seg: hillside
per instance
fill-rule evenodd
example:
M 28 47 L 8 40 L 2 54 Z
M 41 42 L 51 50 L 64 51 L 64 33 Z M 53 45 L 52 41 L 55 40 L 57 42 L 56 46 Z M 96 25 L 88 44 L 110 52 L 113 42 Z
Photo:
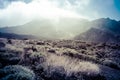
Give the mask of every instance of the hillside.
M 57 19 L 50 20 L 52 19 L 36 19 L 28 23 L 21 25 L 11 27 L 13 26 L 11 26 L 0 28 L 0 32 L 7 33 L 21 34 L 26 35 L 34 35 L 38 37 L 44 37 L 48 39 L 70 39 L 74 37 L 76 35 L 83 32 L 89 28 L 89 27 L 84 28 L 84 27 L 88 21 L 83 19 L 69 18 L 61 18 L 59 19 L 55 20 Z
M 40 38 L 30 35 L 23 35 L 11 33 L 1 33 L 0 31 L 0 38 L 4 38 L 13 39 L 45 39 L 42 37 L 38 37 Z
M 28 39 L 30 40 L 12 39 L 0 38 L 0 80 L 8 80 L 12 79 L 25 80 L 23 79 L 32 80 L 119 80 L 120 78 L 120 52 L 119 47 L 120 49 L 120 44 L 110 43 L 111 44 L 106 43 L 102 43 L 84 42 L 77 40 L 43 40 L 36 40 Z
M 91 42 L 105 42 L 112 43 L 112 42 L 116 43 L 120 41 L 120 39 L 112 33 L 108 31 L 103 30 L 95 28 L 92 28 L 87 31 L 79 35 L 74 38 L 76 40 L 81 40 Z
M 89 41 L 92 42 L 90 41 L 95 42 L 120 42 L 120 23 L 118 21 L 112 20 L 108 18 L 100 18 L 102 19 L 98 19 L 93 21 L 89 23 L 89 27 L 92 27 L 90 29 L 83 33 L 76 36 L 74 39 L 86 41 Z
M 39 19 L 35 20 L 34 20 L 30 22 L 23 25 L 16 26 L 12 27 L 8 27 L 0 28 L 0 32 L 5 33 L 10 33 L 26 35 L 31 35 L 35 36 L 39 38 L 39 37 L 43 37 L 47 39 L 72 39 L 74 38 L 78 40 L 80 39 L 83 40 L 96 42 L 96 41 L 100 42 L 101 41 L 108 42 L 106 41 L 115 42 L 117 41 L 118 43 L 120 38 L 119 35 L 120 37 L 120 25 L 119 21 L 117 21 L 107 18 L 102 18 L 91 21 L 84 20 L 84 19 L 65 18 L 61 18 L 57 20 L 42 19 L 44 20 Z M 54 22 L 54 23 L 52 22 L 53 20 Z

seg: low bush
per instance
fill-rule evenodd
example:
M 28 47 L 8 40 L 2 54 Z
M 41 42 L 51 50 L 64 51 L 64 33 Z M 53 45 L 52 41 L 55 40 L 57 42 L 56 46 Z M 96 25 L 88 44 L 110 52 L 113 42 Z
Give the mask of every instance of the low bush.
M 105 80 L 107 79 L 103 76 L 99 74 L 89 74 L 81 72 L 71 72 L 68 74 L 66 70 L 61 66 L 62 67 L 58 66 L 56 67 L 50 66 L 49 65 L 47 69 L 43 68 L 42 67 L 42 71 L 40 75 L 38 76 L 40 76 L 45 80 Z
M 0 42 L 0 48 L 5 47 L 7 45 L 3 42 Z
M 95 64 L 90 62 L 82 61 L 75 59 L 65 56 L 59 56 L 51 54 L 50 53 L 49 58 L 48 56 L 46 62 L 40 64 L 36 66 L 34 70 L 38 78 L 39 77 L 40 77 L 45 80 L 106 80 L 104 76 L 101 75 L 99 71 L 99 67 Z
M 11 53 L 6 53 L 8 52 L 4 53 L 0 53 L 0 63 L 2 63 L 4 67 L 5 66 L 10 64 L 13 65 L 17 64 L 20 60 L 20 59 L 19 55 L 14 53 L 15 54 Z
M 40 52 L 35 52 L 31 54 L 29 59 L 33 62 L 31 63 L 34 64 L 37 62 L 37 63 L 41 63 L 45 61 L 45 54 L 39 53 Z
M 15 66 L 9 65 L 11 66 L 7 66 L 2 69 L 0 69 L 0 80 L 34 80 L 35 79 L 35 75 L 34 72 L 29 69 L 19 65 L 13 65 Z
M 120 70 L 120 68 L 117 63 L 114 62 L 110 60 L 104 60 L 103 63 L 103 65 L 116 69 Z

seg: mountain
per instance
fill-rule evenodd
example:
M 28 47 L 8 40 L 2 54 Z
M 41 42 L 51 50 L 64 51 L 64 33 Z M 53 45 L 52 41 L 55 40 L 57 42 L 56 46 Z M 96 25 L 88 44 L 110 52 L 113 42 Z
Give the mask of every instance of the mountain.
M 37 21 L 39 20 L 35 20 L 33 21 L 32 21 L 23 25 L 16 26 L 12 27 L 5 27 L 0 29 L 0 32 L 7 33 L 21 34 L 24 35 L 33 35 L 39 37 L 45 37 L 43 36 L 49 37 L 50 35 L 54 35 L 51 33 L 55 33 L 55 31 L 51 25 L 52 24 L 48 21 L 46 20 L 42 21 L 44 20 L 40 21 L 42 20 Z
M 0 32 L 7 33 L 21 34 L 26 35 L 33 35 L 39 37 L 44 37 L 50 39 L 69 39 L 80 33 L 81 33 L 86 30 L 87 30 L 87 27 L 85 28 L 84 29 L 85 23 L 89 22 L 86 20 L 81 19 L 77 18 L 79 19 L 75 18 L 60 18 L 58 19 L 37 19 L 25 24 L 17 26 L 11 27 L 12 26 L 1 28 L 0 27 Z
M 120 40 L 120 21 L 113 20 L 109 18 L 102 18 L 91 21 L 86 20 L 78 18 L 60 18 L 58 19 L 37 19 L 25 24 L 12 27 L 6 27 L 0 28 L 0 32 L 3 33 L 7 33 L 21 35 L 31 35 L 39 38 L 52 39 L 74 39 L 72 38 L 79 40 L 89 41 L 98 42 L 119 42 Z
M 108 30 L 114 33 L 114 34 L 118 34 L 119 36 L 120 32 L 120 22 L 115 20 L 113 20 L 109 18 L 99 18 L 101 19 L 97 19 L 91 22 L 90 25 L 93 27 L 105 30 Z
M 107 31 L 95 28 L 92 28 L 87 31 L 75 37 L 75 40 L 81 40 L 91 42 L 119 42 L 120 40 L 113 34 Z
M 31 35 L 20 35 L 20 34 L 19 35 L 18 34 L 13 34 L 13 33 L 2 33 L 0 32 L 0 38 L 8 38 L 8 39 L 38 39 L 37 37 Z M 39 38 L 39 39 L 41 39 Z M 44 39 L 42 38 L 42 39 Z
M 99 19 L 92 21 L 89 23 L 89 27 L 92 27 L 90 29 L 83 33 L 78 35 L 73 39 L 77 40 L 81 40 L 93 42 L 119 42 L 120 40 L 120 25 L 119 21 L 112 20 L 108 18 L 102 18 L 100 19 Z

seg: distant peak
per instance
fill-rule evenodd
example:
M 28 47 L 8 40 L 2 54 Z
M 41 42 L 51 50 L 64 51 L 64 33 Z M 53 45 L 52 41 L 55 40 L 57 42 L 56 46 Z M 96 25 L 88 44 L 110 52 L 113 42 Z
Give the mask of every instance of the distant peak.
M 109 23 L 117 23 L 118 21 L 110 18 L 101 18 L 91 21 L 93 22 L 98 23 L 102 24 L 100 23 L 106 23 L 104 24 Z M 120 21 L 119 21 L 119 22 L 120 22 Z

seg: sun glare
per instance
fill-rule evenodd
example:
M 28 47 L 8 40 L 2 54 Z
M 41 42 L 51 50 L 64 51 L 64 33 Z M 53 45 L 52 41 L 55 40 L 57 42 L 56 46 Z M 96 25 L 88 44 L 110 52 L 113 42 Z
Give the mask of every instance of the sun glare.
M 31 21 L 35 19 L 42 19 L 40 18 L 59 20 L 61 18 L 73 18 L 88 19 L 88 17 L 84 16 L 79 13 L 75 12 L 77 11 L 67 9 L 64 7 L 57 6 L 59 5 L 57 4 L 61 2 L 59 1 L 55 2 L 55 0 L 51 1 L 52 0 L 34 0 L 31 2 L 26 4 L 26 3 L 19 1 L 15 2 L 11 2 L 10 6 L 9 4 L 5 9 L 0 9 L 0 19 L 1 21 L 5 20 L 7 21 L 3 23 L 2 21 L 0 25 L 3 26 L 12 26 L 24 24 Z M 9 20 L 12 19 L 12 21 Z M 18 20 L 20 21 L 17 21 Z
M 61 8 L 57 7 L 57 5 L 53 5 L 55 4 L 47 0 L 40 0 L 42 1 L 38 0 L 36 1 L 31 2 L 33 3 L 28 4 L 29 7 L 27 8 L 30 8 L 29 11 L 29 12 L 33 12 L 35 14 L 41 16 L 39 17 L 52 18 L 66 17 L 76 17 L 76 18 L 80 17 L 77 13 L 66 10 Z M 31 9 L 32 7 L 32 10 L 30 10 Z

